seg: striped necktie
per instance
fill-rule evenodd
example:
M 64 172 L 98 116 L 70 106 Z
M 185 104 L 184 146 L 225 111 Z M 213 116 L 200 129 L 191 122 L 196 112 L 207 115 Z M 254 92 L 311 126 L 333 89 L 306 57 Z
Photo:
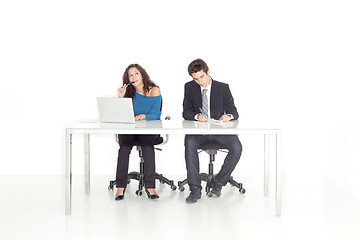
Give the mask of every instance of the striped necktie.
M 202 109 L 204 114 L 209 117 L 208 110 L 208 104 L 207 91 L 208 91 L 207 89 L 203 89 L 202 92 Z

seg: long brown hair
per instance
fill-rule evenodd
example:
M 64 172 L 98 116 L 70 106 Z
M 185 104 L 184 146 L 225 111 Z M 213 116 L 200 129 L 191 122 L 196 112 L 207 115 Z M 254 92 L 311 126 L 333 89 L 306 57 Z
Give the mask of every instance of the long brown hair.
M 130 64 L 126 69 L 123 75 L 123 84 L 127 84 L 130 83 L 129 76 L 129 70 L 134 67 L 141 73 L 142 77 L 143 85 L 144 83 L 143 90 L 145 95 L 147 95 L 152 87 L 157 87 L 157 85 L 152 81 L 151 81 L 149 76 L 144 68 L 143 68 L 138 64 Z M 134 86 L 130 84 L 127 88 L 125 95 L 128 97 L 132 98 L 135 96 L 136 90 Z

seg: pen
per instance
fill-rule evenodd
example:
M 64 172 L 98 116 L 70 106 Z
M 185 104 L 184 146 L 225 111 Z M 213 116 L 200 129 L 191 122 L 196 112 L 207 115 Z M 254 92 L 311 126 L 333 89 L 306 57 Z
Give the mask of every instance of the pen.
M 199 108 L 200 111 L 202 115 L 206 118 L 206 117 L 201 108 Z
M 126 87 L 133 83 L 134 82 L 131 82 L 127 83 L 125 87 Z

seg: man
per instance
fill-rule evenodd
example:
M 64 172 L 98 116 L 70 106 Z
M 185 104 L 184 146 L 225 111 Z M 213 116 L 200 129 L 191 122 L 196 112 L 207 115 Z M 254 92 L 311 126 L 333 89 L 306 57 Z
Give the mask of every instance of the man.
M 193 80 L 185 84 L 185 90 L 183 104 L 183 119 L 204 122 L 212 118 L 226 122 L 238 119 L 238 113 L 228 85 L 211 79 L 209 69 L 206 63 L 201 59 L 196 59 L 189 64 L 188 71 Z M 199 172 L 199 159 L 197 150 L 202 144 L 211 142 L 218 143 L 226 147 L 229 151 L 220 170 L 215 179 L 210 185 L 212 193 L 219 197 L 221 193 L 222 186 L 225 186 L 228 181 L 240 158 L 242 150 L 242 145 L 236 135 L 185 135 L 185 157 L 186 163 L 188 184 L 190 188 L 190 194 L 186 199 L 186 203 L 194 203 L 201 198 L 201 178 Z

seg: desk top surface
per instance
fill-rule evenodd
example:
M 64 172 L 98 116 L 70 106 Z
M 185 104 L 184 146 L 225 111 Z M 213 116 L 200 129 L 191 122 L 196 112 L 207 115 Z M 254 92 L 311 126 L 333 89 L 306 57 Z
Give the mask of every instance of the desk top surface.
M 158 132 L 160 133 L 167 132 L 171 133 L 180 132 L 188 134 L 193 132 L 195 134 L 210 134 L 219 133 L 230 134 L 232 131 L 234 135 L 241 131 L 271 131 L 276 132 L 280 130 L 279 128 L 256 128 L 247 126 L 243 126 L 238 120 L 227 122 L 218 121 L 206 122 L 201 122 L 185 120 L 156 120 L 152 121 L 141 121 L 134 124 L 114 123 L 92 122 L 87 122 L 77 123 L 66 129 L 72 132 L 86 131 L 110 133 L 111 132 L 118 133 L 119 131 L 127 133 L 133 133 L 138 131 L 149 132 L 149 134 L 154 134 L 152 132 Z

